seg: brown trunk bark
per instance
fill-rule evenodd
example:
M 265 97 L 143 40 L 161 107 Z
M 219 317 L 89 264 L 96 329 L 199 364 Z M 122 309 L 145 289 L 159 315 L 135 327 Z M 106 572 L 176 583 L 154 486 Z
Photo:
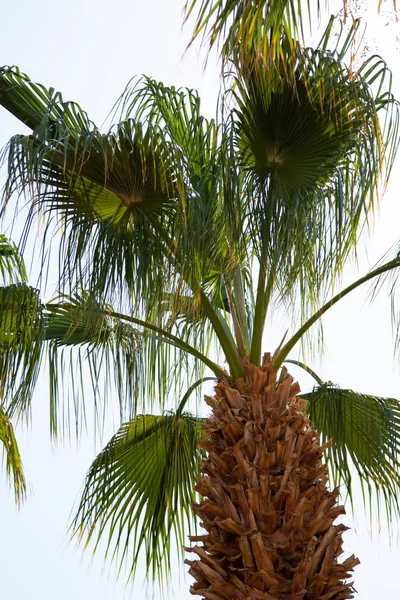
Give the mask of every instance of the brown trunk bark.
M 343 525 L 334 525 L 335 518 L 346 511 L 337 505 L 338 489 L 331 492 L 327 489 L 327 468 L 321 461 L 324 449 L 319 443 L 319 438 L 303 411 L 304 401 L 297 397 L 299 387 L 288 374 L 281 383 L 276 381 L 277 374 L 267 354 L 262 368 L 246 365 L 246 380 L 237 380 L 233 386 L 224 381 L 217 383 L 215 398 L 205 398 L 213 410 L 207 428 L 209 438 L 205 445 L 207 457 L 202 464 L 203 476 L 195 488 L 204 499 L 193 507 L 207 534 L 190 538 L 195 544 L 189 551 L 196 555 L 196 559 L 184 561 L 190 565 L 190 573 L 196 581 L 189 591 L 208 600 L 340 600 L 354 598 L 352 583 L 346 581 L 358 560 L 353 556 L 342 562 L 337 561 L 342 552 L 342 532 L 348 529 Z

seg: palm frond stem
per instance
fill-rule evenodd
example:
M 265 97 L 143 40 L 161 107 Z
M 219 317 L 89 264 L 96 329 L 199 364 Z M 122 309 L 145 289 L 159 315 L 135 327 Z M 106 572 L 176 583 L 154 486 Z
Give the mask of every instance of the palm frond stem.
M 126 321 L 140 326 L 154 332 L 159 335 L 161 340 L 170 343 L 198 359 L 201 361 L 213 371 L 217 377 L 227 378 L 228 376 L 227 372 L 193 347 L 176 336 L 161 328 L 152 324 L 137 318 L 110 310 L 99 311 L 105 316 Z M 51 310 L 55 310 L 69 306 L 64 303 L 62 304 L 47 304 L 46 309 Z M 91 312 L 91 309 L 86 307 L 82 307 L 82 310 Z M 98 315 L 99 310 L 97 308 L 96 310 Z
M 252 341 L 251 345 L 250 360 L 254 365 L 261 365 L 261 357 L 262 337 L 264 328 L 269 297 L 271 295 L 274 276 L 272 269 L 269 274 L 267 269 L 268 253 L 268 243 L 267 239 L 269 236 L 268 228 L 262 227 L 261 236 L 261 245 L 260 254 L 259 273 L 257 285 Z M 267 205 L 271 206 L 273 199 L 275 185 L 274 184 L 274 178 L 271 174 L 267 198 Z
M 313 377 L 318 384 L 318 385 L 323 386 L 324 382 L 313 370 L 304 363 L 300 361 L 292 359 L 287 359 L 283 362 L 293 364 L 303 369 L 304 370 Z
M 194 390 L 205 382 L 208 381 L 215 381 L 215 377 L 203 377 L 198 380 L 191 385 L 186 392 L 182 398 L 182 399 L 176 411 L 176 417 L 179 417 L 182 413 L 190 396 Z
M 237 379 L 244 376 L 244 372 L 242 364 L 240 360 L 239 355 L 235 346 L 231 341 L 230 336 L 228 336 L 220 316 L 214 309 L 209 299 L 203 289 L 200 286 L 198 292 L 199 292 L 201 305 L 207 315 L 213 326 L 214 332 L 220 343 L 226 359 L 229 365 L 231 374 L 234 379 Z
M 278 369 L 286 359 L 286 358 L 295 345 L 303 336 L 308 330 L 312 326 L 333 306 L 340 300 L 355 289 L 374 278 L 386 272 L 400 267 L 400 259 L 397 258 L 370 272 L 350 285 L 340 292 L 325 304 L 305 322 L 302 326 L 282 348 L 279 353 L 274 363 L 274 368 Z
M 253 332 L 250 356 L 251 363 L 258 365 L 260 364 L 262 339 L 265 317 L 265 305 L 264 301 L 265 291 L 265 286 L 267 274 L 266 261 L 261 261 L 258 279 L 257 288 L 254 319 Z
M 233 280 L 233 285 L 234 297 L 236 312 L 242 335 L 244 344 L 248 353 L 250 352 L 250 340 L 247 316 L 246 311 L 246 305 L 244 289 L 243 284 L 242 274 L 240 266 L 238 265 L 235 270 Z
M 226 283 L 226 289 L 234 330 L 236 341 L 238 346 L 238 350 L 241 357 L 245 357 L 247 353 L 242 332 L 240 324 L 238 318 L 235 305 L 233 298 L 232 289 L 230 285 Z

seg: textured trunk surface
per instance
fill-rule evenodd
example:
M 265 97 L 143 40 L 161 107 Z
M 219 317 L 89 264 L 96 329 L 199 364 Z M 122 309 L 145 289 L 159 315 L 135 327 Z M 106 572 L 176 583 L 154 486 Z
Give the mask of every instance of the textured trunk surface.
M 195 488 L 204 499 L 193 507 L 207 534 L 190 537 L 195 546 L 188 550 L 196 555 L 195 559 L 186 561 L 190 566 L 190 573 L 196 580 L 190 591 L 209 600 L 339 600 L 353 598 L 353 586 L 346 581 L 358 560 L 353 556 L 342 562 L 337 561 L 342 552 L 342 533 L 347 527 L 333 524 L 337 516 L 345 512 L 343 507 L 337 505 L 338 489 L 331 492 L 327 489 L 327 469 L 321 462 L 324 449 L 319 443 L 319 438 L 303 411 L 304 401 L 298 398 L 299 387 L 288 374 L 279 384 L 269 356 L 265 355 L 263 368 L 246 365 L 246 380 L 237 380 L 234 388 L 225 382 L 219 382 L 215 389 L 216 398 L 205 398 L 213 412 L 208 422 L 207 458 L 202 463 L 203 476 Z

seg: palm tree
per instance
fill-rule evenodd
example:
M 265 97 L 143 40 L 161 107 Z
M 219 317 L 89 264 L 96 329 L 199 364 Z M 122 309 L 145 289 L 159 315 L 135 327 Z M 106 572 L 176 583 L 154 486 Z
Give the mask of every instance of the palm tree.
M 29 286 L 18 250 L 7 241 L 0 317 L 2 409 L 4 423 L 27 413 L 42 360 L 48 356 L 50 383 L 50 421 L 53 435 L 61 434 L 72 419 L 79 434 L 90 385 L 100 423 L 109 391 L 117 391 L 122 425 L 91 466 L 72 530 L 85 541 L 106 539 L 108 554 L 122 562 L 129 561 L 133 575 L 140 550 L 145 552 L 149 572 L 162 578 L 170 568 L 169 547 L 173 534 L 181 548 L 192 521 L 191 504 L 207 533 L 192 536 L 190 570 L 196 581 L 191 592 L 211 600 L 240 599 L 352 598 L 349 574 L 358 561 L 353 556 L 339 563 L 344 526 L 333 523 L 344 510 L 337 502 L 341 483 L 351 492 L 351 463 L 368 494 L 384 495 L 388 516 L 398 516 L 400 408 L 396 400 L 359 394 L 319 380 L 312 393 L 303 395 L 283 364 L 291 362 L 314 372 L 288 354 L 328 309 L 355 288 L 400 267 L 398 255 L 332 297 L 331 292 L 389 174 L 397 144 L 398 108 L 390 92 L 390 74 L 381 59 L 371 58 L 356 71 L 343 64 L 355 31 L 342 35 L 333 51 L 328 51 L 332 20 L 317 49 L 303 48 L 280 29 L 277 53 L 257 53 L 254 47 L 231 55 L 216 121 L 203 118 L 197 92 L 171 88 L 147 78 L 133 80 L 115 108 L 116 124 L 103 133 L 77 104 L 65 102 L 59 93 L 32 82 L 15 67 L 0 70 L 0 104 L 31 129 L 31 134 L 13 136 L 3 154 L 8 173 L 3 195 L 3 212 L 17 196 L 17 212 L 25 217 L 21 244 L 23 249 L 38 221 L 41 225 L 41 273 L 45 276 L 51 248 L 58 245 L 59 282 L 56 298 L 44 303 L 38 290 Z M 279 303 L 286 311 L 293 334 L 272 353 L 262 354 L 262 337 L 267 317 Z M 215 382 L 215 397 L 205 397 L 212 414 L 205 420 L 186 412 L 189 396 L 211 378 Z M 17 491 L 24 491 L 16 441 L 10 433 L 6 445 Z M 74 406 L 63 406 L 62 385 L 70 373 Z M 336 488 L 329 492 L 324 452 Z M 265 24 L 272 40 L 277 37 L 274 26 Z

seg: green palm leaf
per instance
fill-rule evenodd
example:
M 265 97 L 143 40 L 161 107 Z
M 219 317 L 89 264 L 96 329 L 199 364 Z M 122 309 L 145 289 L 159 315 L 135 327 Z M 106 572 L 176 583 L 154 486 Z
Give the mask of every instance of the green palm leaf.
M 5 454 L 6 470 L 10 483 L 13 487 L 16 502 L 19 503 L 25 494 L 26 486 L 21 459 L 12 424 L 4 411 L 0 407 L 0 441 L 3 445 L 3 450 Z
M 21 415 L 29 408 L 32 393 L 37 380 L 42 356 L 42 347 L 45 327 L 43 309 L 37 290 L 24 284 L 13 284 L 0 288 L 0 359 L 1 393 L 3 405 L 7 407 L 7 413 L 10 417 L 14 414 Z
M 4 284 L 12 283 L 27 282 L 27 275 L 24 261 L 17 247 L 4 235 L 0 234 L 0 275 Z
M 170 568 L 171 537 L 174 536 L 178 552 L 181 553 L 188 528 L 193 527 L 193 516 L 190 508 L 195 495 L 193 489 L 199 474 L 199 439 L 201 435 L 201 427 L 198 420 L 188 413 L 167 413 L 161 416 L 140 415 L 128 423 L 124 424 L 94 461 L 88 473 L 79 507 L 73 522 L 73 532 L 88 543 L 95 539 L 95 551 L 103 535 L 107 538 L 106 554 L 111 556 L 121 564 L 127 559 L 133 576 L 140 551 L 144 550 L 148 572 L 161 581 Z
M 195 12 L 195 23 L 191 43 L 200 36 L 209 44 L 210 48 L 217 46 L 220 50 L 223 64 L 233 57 L 244 56 L 255 49 L 266 58 L 277 59 L 282 51 L 281 41 L 283 32 L 294 46 L 297 40 L 304 43 L 304 29 L 316 27 L 322 11 L 321 4 L 328 12 L 331 3 L 327 0 L 323 3 L 318 0 L 316 2 L 296 0 L 187 0 L 185 6 L 185 17 L 187 21 Z M 347 0 L 343 0 L 343 12 L 345 18 L 349 16 L 348 4 Z M 396 0 L 393 0 L 393 12 L 396 16 Z M 381 6 L 381 0 L 376 1 L 378 13 Z
M 233 213 L 227 204 L 228 196 L 224 192 L 223 165 L 225 148 L 221 143 L 221 129 L 214 119 L 207 119 L 202 116 L 199 94 L 194 90 L 170 88 L 149 78 L 143 78 L 131 83 L 119 101 L 122 111 L 122 117 L 144 120 L 161 129 L 163 134 L 175 149 L 183 186 L 180 200 L 182 207 L 181 221 L 176 223 L 174 235 L 177 239 L 180 254 L 185 257 L 184 265 L 180 264 L 184 280 L 190 282 L 194 280 L 210 286 L 219 284 L 222 274 L 226 277 L 233 272 L 237 264 L 241 264 L 246 256 L 243 230 L 236 227 L 236 232 L 227 217 L 227 209 L 232 219 Z M 190 265 L 190 273 L 185 270 L 185 264 Z M 233 218 L 238 219 L 237 212 Z M 209 233 L 206 237 L 204 231 Z
M 0 104 L 31 129 L 37 131 L 39 136 L 43 134 L 43 130 L 49 128 L 54 130 L 60 122 L 64 122 L 69 132 L 81 133 L 83 129 L 89 132 L 94 126 L 88 119 L 86 114 L 76 105 L 70 102 L 64 102 L 61 94 L 52 88 L 48 89 L 42 85 L 34 83 L 16 67 L 0 67 Z
M 145 407 L 162 409 L 172 387 L 178 395 L 183 385 L 204 370 L 206 365 L 222 376 L 226 373 L 194 347 L 183 341 L 186 336 L 184 321 L 177 324 L 179 337 L 170 333 L 168 328 L 163 329 L 128 315 L 114 312 L 111 306 L 98 301 L 89 292 L 78 295 L 61 297 L 59 302 L 53 301 L 46 305 L 44 339 L 47 345 L 50 383 L 50 427 L 52 435 L 59 435 L 64 432 L 68 433 L 74 428 L 78 438 L 83 424 L 87 426 L 87 413 L 94 413 L 95 427 L 102 427 L 109 404 L 117 400 L 121 422 L 130 419 Z M 171 382 L 171 364 L 174 364 L 174 378 Z M 93 410 L 88 408 L 93 399 Z M 91 386 L 92 395 L 87 394 Z
M 351 73 L 335 54 L 322 50 L 301 50 L 291 59 L 287 47 L 285 59 L 267 70 L 259 60 L 243 65 L 235 82 L 234 96 L 237 103 L 235 133 L 240 159 L 247 174 L 250 198 L 256 198 L 249 209 L 259 218 L 252 221 L 254 240 L 266 239 L 277 254 L 273 262 L 282 261 L 281 273 L 286 277 L 301 273 L 293 249 L 298 247 L 302 265 L 309 255 L 312 261 L 307 275 L 322 278 L 326 269 L 331 277 L 330 261 L 341 266 L 350 247 L 354 245 L 358 229 L 376 199 L 379 176 L 385 181 L 392 164 L 392 152 L 396 145 L 398 122 L 398 108 L 385 84 L 388 74 L 379 58 L 356 73 Z M 293 60 L 294 74 L 286 74 L 287 62 Z M 379 80 L 378 94 L 372 93 L 372 84 Z M 384 119 L 384 131 L 380 122 L 380 113 Z M 336 245 L 332 253 L 332 236 Z M 303 272 L 301 280 L 307 279 Z
M 266 56 L 271 56 L 275 59 L 281 51 L 280 41 L 282 31 L 291 39 L 303 36 L 303 19 L 311 20 L 311 4 L 309 0 L 305 3 L 298 0 L 244 0 L 188 0 L 185 7 L 187 19 L 197 7 L 197 14 L 192 41 L 201 34 L 208 40 L 211 47 L 217 44 L 221 44 L 221 53 L 224 60 L 228 59 L 239 54 L 243 55 L 257 48 Z M 320 4 L 318 0 L 313 8 L 319 15 Z
M 110 401 L 116 394 L 121 419 L 128 418 L 136 412 L 140 397 L 139 389 L 141 380 L 142 350 L 142 337 L 135 327 L 118 319 L 109 317 L 107 313 L 111 309 L 96 300 L 88 293 L 79 295 L 61 297 L 57 303 L 52 302 L 46 305 L 46 327 L 44 335 L 48 352 L 50 395 L 50 430 L 52 435 L 59 436 L 74 429 L 79 438 L 82 425 L 87 425 L 87 414 L 93 412 L 95 427 L 100 426 L 104 423 L 106 409 Z M 89 398 L 93 399 L 93 410 L 89 410 Z
M 242 182 L 236 196 L 243 199 L 237 211 L 251 215 L 247 222 L 248 232 L 260 266 L 257 288 L 257 305 L 251 359 L 256 362 L 260 360 L 262 332 L 269 304 L 275 300 L 289 303 L 292 316 L 293 297 L 299 300 L 301 318 L 305 317 L 318 307 L 327 290 L 340 272 L 349 253 L 355 246 L 361 228 L 365 225 L 369 211 L 374 207 L 381 182 L 385 183 L 392 166 L 398 135 L 399 109 L 390 92 L 390 74 L 379 57 L 370 60 L 355 74 L 341 61 L 350 38 L 339 39 L 335 53 L 327 50 L 332 28 L 328 27 L 317 49 L 291 49 L 289 42 L 282 42 L 283 54 L 267 67 L 257 55 L 249 55 L 237 66 L 238 72 L 231 92 L 236 106 L 233 112 L 231 131 L 231 161 L 240 161 Z
M 306 411 L 313 425 L 321 433 L 324 444 L 332 438 L 332 445 L 328 452 L 328 461 L 335 486 L 345 484 L 351 500 L 352 496 L 352 475 L 356 473 L 361 483 L 365 501 L 376 500 L 378 507 L 383 498 L 389 520 L 399 515 L 398 497 L 400 489 L 400 404 L 398 400 L 373 396 L 359 393 L 346 389 L 342 389 L 329 383 L 317 387 L 310 393 L 301 395 L 308 400 Z

